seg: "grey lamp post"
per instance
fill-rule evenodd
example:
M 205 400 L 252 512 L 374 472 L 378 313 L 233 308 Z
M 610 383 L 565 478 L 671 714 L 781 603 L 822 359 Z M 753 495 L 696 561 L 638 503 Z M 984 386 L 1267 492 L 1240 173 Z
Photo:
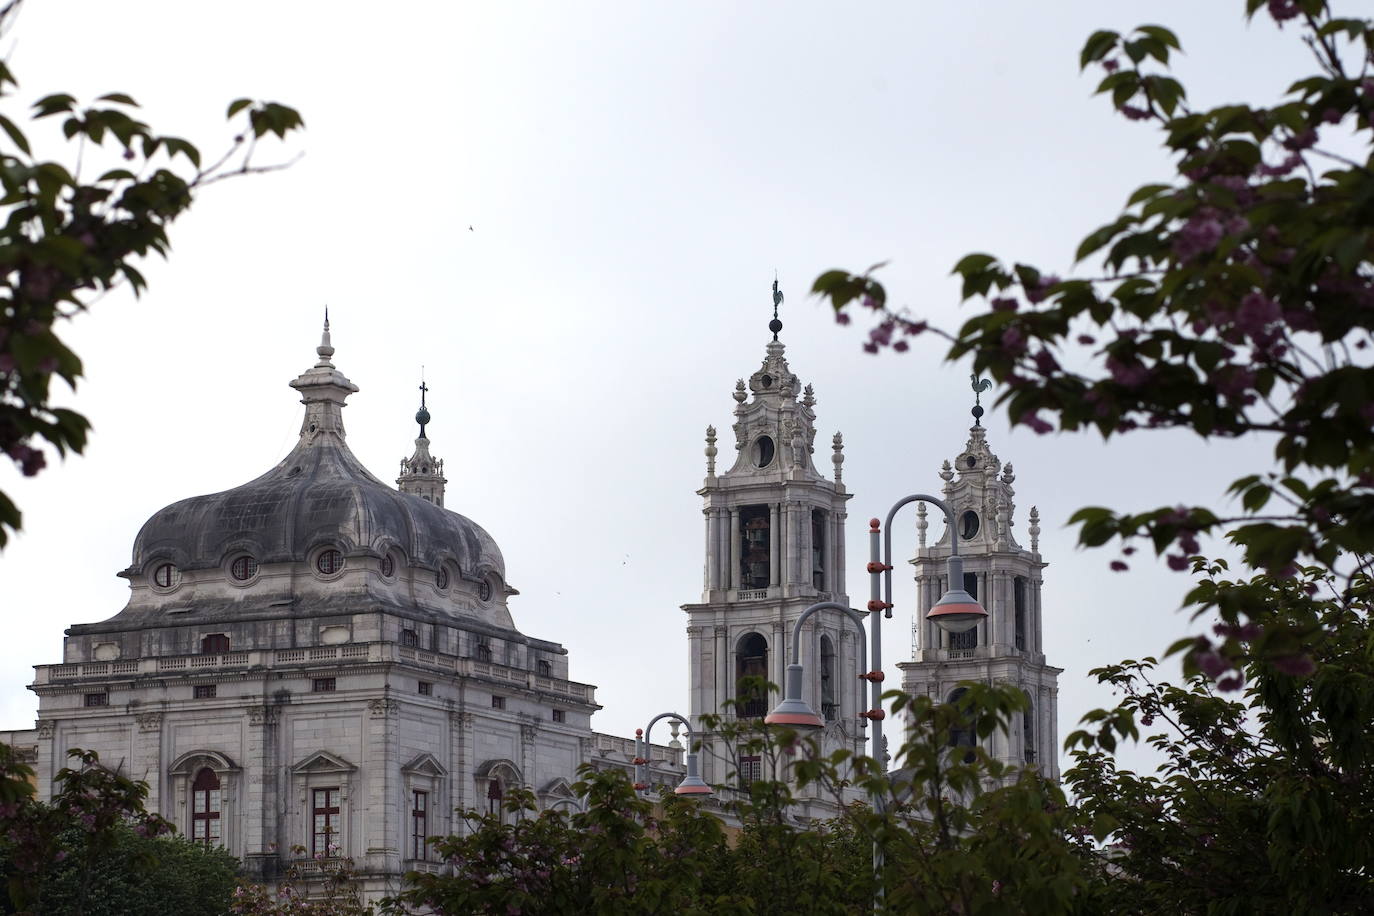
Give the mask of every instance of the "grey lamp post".
M 886 772 L 887 764 L 882 732 L 882 721 L 885 716 L 881 703 L 883 674 L 881 670 L 881 618 L 891 616 L 892 602 L 891 525 L 896 512 L 909 503 L 923 501 L 934 505 L 945 513 L 950 534 L 951 554 L 948 559 L 946 592 L 925 617 L 948 633 L 966 632 L 987 617 L 987 611 L 963 589 L 963 563 L 958 554 L 958 533 L 953 511 L 944 501 L 929 495 L 917 494 L 900 499 L 887 513 L 885 525 L 875 518 L 870 521 L 870 561 L 866 567 L 870 577 L 870 599 L 867 606 L 871 622 L 870 633 L 873 670 L 859 676 L 872 684 L 872 708 L 860 714 L 873 722 L 873 754 L 882 772 Z M 839 609 L 857 621 L 861 614 L 834 602 L 822 602 L 806 609 L 796 623 L 793 636 L 793 663 L 787 667 L 783 699 L 764 722 L 799 728 L 820 728 L 824 722 L 801 696 L 805 670 L 800 661 L 801 623 L 814 612 L 826 608 Z M 875 838 L 873 858 L 875 885 L 874 911 L 881 911 L 883 895 L 881 872 L 884 862 L 883 849 Z M 875 791 L 869 798 L 876 814 L 885 811 L 884 798 Z
M 695 733 L 688 718 L 677 713 L 665 712 L 655 716 L 644 730 L 636 730 L 635 745 L 635 779 L 634 788 L 638 791 L 644 791 L 649 788 L 648 777 L 650 734 L 653 725 L 663 719 L 668 718 L 681 722 L 687 728 L 688 742 L 688 750 L 685 755 L 686 775 L 674 791 L 677 795 L 698 796 L 712 795 L 711 787 L 699 776 L 698 753 L 692 750 L 695 740 Z

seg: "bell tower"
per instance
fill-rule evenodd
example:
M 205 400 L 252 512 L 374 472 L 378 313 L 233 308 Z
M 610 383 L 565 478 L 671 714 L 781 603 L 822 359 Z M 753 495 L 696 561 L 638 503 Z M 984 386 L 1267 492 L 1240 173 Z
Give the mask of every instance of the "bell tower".
M 933 545 L 928 545 L 928 517 L 924 503 L 917 508 L 918 550 L 912 561 L 920 598 L 913 626 L 912 661 L 901 663 L 903 692 L 947 702 L 958 694 L 960 681 L 1014 684 L 1029 697 L 1029 710 L 1014 719 L 1010 732 L 996 732 L 986 740 L 989 753 L 1006 763 L 1037 765 L 1048 778 L 1058 779 L 1057 676 L 1063 670 L 1047 665 L 1042 640 L 1041 571 L 1047 566 L 1039 552 L 1039 510 L 1033 506 L 1029 513 L 1029 550 L 1021 546 L 1013 535 L 1015 510 L 1012 463 L 1003 464 L 989 448 L 981 421 L 982 407 L 974 404 L 975 423 L 962 453 L 942 465 L 942 498 L 952 507 L 957 529 L 950 532 L 947 524 Z M 959 552 L 964 561 L 964 588 L 989 611 L 986 620 L 965 633 L 947 634 L 924 616 L 946 590 L 946 562 L 952 537 L 959 538 Z M 953 737 L 956 743 L 971 744 L 978 740 L 972 733 Z M 976 396 L 991 385 L 974 377 Z
M 682 606 L 688 617 L 691 716 L 697 726 L 703 713 L 762 720 L 778 697 L 751 686 L 750 677 L 781 685 L 790 655 L 793 625 L 804 609 L 821 600 L 847 604 L 844 570 L 845 506 L 850 497 L 842 481 L 843 443 L 839 432 L 832 439 L 833 480 L 825 478 L 813 464 L 816 399 L 811 385 L 804 386 L 787 364 L 777 309 L 783 299 L 775 280 L 772 332 L 761 367 L 746 380 L 738 379 L 734 392 L 734 455 L 719 456 L 715 426 L 706 428 L 706 477 L 700 490 L 706 527 L 702 602 Z M 826 753 L 842 747 L 861 752 L 865 735 L 856 716 L 861 706 L 857 642 L 863 634 L 838 612 L 821 612 L 811 617 L 801 634 L 809 681 L 804 696 L 827 722 L 821 741 Z M 764 775 L 765 761 L 731 752 L 720 739 L 702 729 L 704 778 L 713 783 L 744 783 Z

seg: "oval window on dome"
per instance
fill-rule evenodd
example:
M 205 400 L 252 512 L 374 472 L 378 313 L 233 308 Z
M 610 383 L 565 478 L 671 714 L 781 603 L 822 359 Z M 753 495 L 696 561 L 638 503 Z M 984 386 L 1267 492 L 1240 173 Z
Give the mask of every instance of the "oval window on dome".
M 258 574 L 258 563 L 255 558 L 250 555 L 244 555 L 236 558 L 231 565 L 231 576 L 237 581 L 247 581 Z
M 342 570 L 344 563 L 343 556 L 339 550 L 330 548 L 321 552 L 316 559 L 316 568 L 323 575 L 332 575 Z
M 479 583 L 478 590 L 478 596 L 480 601 L 487 602 L 491 600 L 493 591 L 490 580 L 484 579 Z
M 765 468 L 769 466 L 774 458 L 775 448 L 773 440 L 768 436 L 761 436 L 754 442 L 753 457 L 755 466 L 759 468 Z
M 446 568 L 440 567 L 436 572 L 435 585 L 441 590 L 447 589 L 449 584 L 449 574 Z
M 170 563 L 162 563 L 154 570 L 153 581 L 154 585 L 161 588 L 171 588 L 179 579 L 179 575 L 175 566 Z
M 971 539 L 978 533 L 980 525 L 978 514 L 972 510 L 968 510 L 963 513 L 960 519 L 961 531 L 961 535 L 963 539 Z
M 391 553 L 383 556 L 381 563 L 381 574 L 386 578 L 392 578 L 395 574 L 395 561 Z

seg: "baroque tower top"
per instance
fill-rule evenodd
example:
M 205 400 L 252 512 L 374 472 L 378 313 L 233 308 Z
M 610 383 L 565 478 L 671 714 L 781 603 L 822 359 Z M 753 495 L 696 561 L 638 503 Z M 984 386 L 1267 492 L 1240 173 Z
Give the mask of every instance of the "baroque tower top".
M 410 458 L 401 460 L 401 471 L 396 483 L 401 492 L 419 496 L 442 507 L 444 503 L 446 479 L 443 475 L 443 459 L 435 460 L 431 455 L 429 449 L 430 440 L 426 437 L 426 428 L 432 419 L 426 403 L 427 386 L 423 379 L 419 388 L 421 395 L 421 405 L 414 418 L 419 425 L 419 435 L 415 441 L 415 450 Z

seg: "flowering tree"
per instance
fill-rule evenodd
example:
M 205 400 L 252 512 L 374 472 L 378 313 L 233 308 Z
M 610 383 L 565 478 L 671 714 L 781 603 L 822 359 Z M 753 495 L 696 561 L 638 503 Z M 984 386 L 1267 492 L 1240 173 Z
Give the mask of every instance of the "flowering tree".
M 1101 30 L 1087 39 L 1080 61 L 1105 73 L 1098 88 L 1124 117 L 1157 127 L 1177 161 L 1174 181 L 1146 184 L 1131 195 L 1123 213 L 1082 240 L 1079 261 L 1103 254 L 1101 271 L 1065 277 L 984 254 L 969 254 L 956 265 L 965 296 L 989 305 L 948 338 L 952 360 L 972 353 L 975 367 L 1004 383 L 1003 403 L 1013 420 L 1041 432 L 1095 428 L 1104 438 L 1143 429 L 1189 428 L 1204 438 L 1266 437 L 1275 443 L 1275 465 L 1238 478 L 1231 487 L 1241 506 L 1230 514 L 1204 506 L 1170 506 L 1131 512 L 1086 507 L 1074 515 L 1085 547 L 1119 541 L 1123 556 L 1112 564 L 1123 571 L 1142 537 L 1178 571 L 1191 569 L 1201 533 L 1227 533 L 1251 568 L 1286 577 L 1308 562 L 1330 571 L 1347 603 L 1358 600 L 1374 544 L 1374 368 L 1369 345 L 1374 322 L 1374 233 L 1368 203 L 1374 190 L 1369 158 L 1374 126 L 1374 20 L 1336 17 L 1325 0 L 1246 0 L 1251 16 L 1261 9 L 1311 47 L 1317 72 L 1294 83 L 1286 99 L 1269 107 L 1234 104 L 1196 111 L 1165 68 L 1179 41 L 1167 28 L 1146 25 L 1127 35 Z M 843 321 L 855 302 L 880 314 L 867 349 L 906 348 L 904 337 L 931 329 L 917 317 L 888 308 L 886 291 L 870 272 L 831 271 L 818 278 L 813 289 L 831 301 Z M 1251 641 L 1261 654 L 1291 671 L 1311 671 L 1311 659 L 1292 629 L 1276 621 Z M 1235 688 L 1240 647 L 1229 635 L 1219 646 L 1200 642 L 1187 658 Z M 1222 605 L 1221 611 L 1245 616 L 1245 607 Z
M 168 226 L 189 208 L 198 189 L 227 178 L 281 167 L 254 164 L 257 142 L 270 135 L 280 138 L 304 125 L 297 111 L 280 104 L 239 99 L 228 106 L 229 120 L 236 122 L 233 139 L 222 156 L 204 161 L 198 148 L 182 138 L 159 134 L 136 117 L 137 103 L 123 93 L 110 93 L 83 107 L 69 94 L 45 95 L 32 105 L 31 120 L 61 127 L 62 138 L 77 145 L 74 168 L 35 156 L 19 117 L 0 113 L 0 211 L 4 218 L 0 226 L 0 448 L 26 476 L 34 476 L 46 466 L 45 442 L 61 454 L 83 450 L 90 425 L 81 413 L 53 404 L 50 387 L 57 378 L 73 387 L 82 374 L 81 361 L 58 337 L 59 325 L 84 311 L 96 297 L 125 282 L 137 296 L 147 285 L 136 264 L 151 252 L 165 257 L 169 251 Z M 13 501 L 0 491 L 0 548 L 22 520 Z M 0 60 L 0 102 L 13 98 L 17 83 L 8 66 Z M 17 10 L 20 0 L 0 4 L 0 33 Z
M 1162 26 L 1094 33 L 1084 45 L 1079 63 L 1102 72 L 1098 90 L 1121 116 L 1158 130 L 1176 162 L 1172 179 L 1141 186 L 1118 215 L 1082 240 L 1077 260 L 1101 258 L 1101 267 L 1064 275 L 975 253 L 956 264 L 965 297 L 985 305 L 955 332 L 930 327 L 918 316 L 893 308 L 873 272 L 828 271 L 813 286 L 847 323 L 856 304 L 878 314 L 865 348 L 908 350 L 910 337 L 930 331 L 947 338 L 952 360 L 965 356 L 1005 385 L 1001 401 L 1013 420 L 1041 433 L 1094 428 L 1104 437 L 1155 429 L 1189 429 L 1205 438 L 1261 438 L 1274 443 L 1274 464 L 1250 469 L 1228 489 L 1239 507 L 1171 506 L 1124 511 L 1091 506 L 1074 514 L 1083 546 L 1118 545 L 1112 568 L 1125 571 L 1142 538 L 1174 569 L 1198 577 L 1184 604 L 1217 622 L 1209 635 L 1177 641 L 1170 652 L 1183 652 L 1183 684 L 1160 680 L 1153 660 L 1124 662 L 1095 672 L 1125 697 L 1115 709 L 1091 711 L 1069 741 L 1077 760 L 1065 778 L 1078 797 L 1078 831 L 1110 844 L 1110 874 L 1125 877 L 1130 888 L 1116 912 L 1353 912 L 1367 906 L 1374 808 L 1364 787 L 1374 748 L 1374 649 L 1370 623 L 1370 562 L 1374 544 L 1374 216 L 1374 20 L 1339 16 L 1325 0 L 1246 0 L 1246 13 L 1266 15 L 1312 50 L 1315 69 L 1272 106 L 1236 104 L 1196 110 L 1166 68 L 1179 40 Z M 1118 770 L 1110 756 L 1120 738 L 1139 739 L 1143 727 L 1167 762 L 1150 777 Z M 1202 534 L 1225 534 L 1243 553 L 1242 575 L 1197 556 Z
M 30 790 L 5 791 L 0 807 L 0 871 L 6 878 L 11 909 L 0 903 L 0 912 L 95 916 L 136 912 L 153 916 L 214 916 L 225 911 L 239 863 L 228 853 L 169 836 L 171 824 L 144 809 L 148 785 L 101 765 L 95 752 L 72 749 L 72 765 L 57 772 L 55 796 L 47 803 L 33 801 Z M 15 761 L 9 747 L 0 745 L 0 767 L 10 789 L 28 785 L 20 780 L 32 772 Z

